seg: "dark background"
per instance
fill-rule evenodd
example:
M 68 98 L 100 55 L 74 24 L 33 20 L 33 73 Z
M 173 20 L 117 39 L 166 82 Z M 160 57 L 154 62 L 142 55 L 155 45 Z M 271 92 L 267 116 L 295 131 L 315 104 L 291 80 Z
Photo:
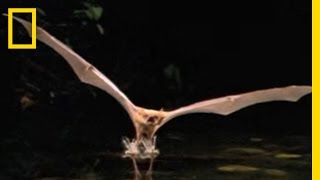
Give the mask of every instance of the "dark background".
M 117 84 L 134 103 L 143 107 L 169 110 L 201 100 L 260 89 L 292 85 L 311 85 L 311 1 L 300 0 L 246 1 L 215 1 L 211 4 L 195 1 L 176 3 L 163 1 L 153 4 L 149 2 L 95 1 L 86 1 L 90 6 L 103 8 L 102 18 L 91 19 L 84 14 L 77 15 L 74 10 L 86 10 L 85 1 L 71 0 L 39 1 L 25 0 L 1 1 L 1 13 L 5 13 L 9 7 L 39 7 L 43 12 L 37 14 L 37 25 L 42 27 L 59 39 L 65 42 Z M 133 137 L 134 129 L 127 114 L 115 100 L 103 91 L 81 83 L 64 60 L 51 49 L 37 41 L 37 50 L 7 50 L 7 17 L 0 17 L 1 91 L 1 101 L 0 143 L 3 151 L 29 151 L 40 150 L 60 152 L 92 149 L 121 151 L 120 137 L 125 136 Z M 290 134 L 301 134 L 311 137 L 311 94 L 296 103 L 276 102 L 262 104 L 247 108 L 226 117 L 212 114 L 196 114 L 180 117 L 164 126 L 159 132 L 159 137 L 174 133 L 188 133 L 192 134 L 205 133 L 219 134 L 227 132 L 236 135 L 246 133 L 262 134 L 273 136 L 282 136 Z M 15 42 L 26 42 L 31 41 L 20 24 L 14 23 Z M 104 33 L 99 32 L 97 25 L 103 27 Z M 29 19 L 29 15 L 20 15 L 24 18 Z

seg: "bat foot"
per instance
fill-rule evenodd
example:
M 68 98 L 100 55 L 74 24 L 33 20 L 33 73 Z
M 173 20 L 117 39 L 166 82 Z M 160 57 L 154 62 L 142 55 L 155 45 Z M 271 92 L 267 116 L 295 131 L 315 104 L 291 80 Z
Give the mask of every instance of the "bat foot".
M 123 146 L 124 144 L 125 151 L 123 156 L 124 158 L 128 157 L 133 158 L 139 160 L 149 159 L 153 159 L 157 157 L 159 155 L 159 151 L 156 147 L 156 137 L 154 137 L 151 139 L 144 138 L 140 140 L 133 139 L 131 142 L 130 139 L 126 137 L 125 136 L 122 140 Z

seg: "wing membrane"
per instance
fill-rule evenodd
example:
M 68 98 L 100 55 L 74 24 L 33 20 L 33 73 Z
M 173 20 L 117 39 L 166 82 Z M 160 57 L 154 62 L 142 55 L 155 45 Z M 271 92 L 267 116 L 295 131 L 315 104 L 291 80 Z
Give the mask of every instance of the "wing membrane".
M 177 109 L 173 111 L 169 112 L 168 117 L 165 118 L 164 123 L 178 116 L 193 113 L 213 113 L 223 115 L 228 115 L 244 108 L 255 104 L 268 102 L 273 101 L 285 101 L 296 102 L 302 97 L 312 92 L 310 86 L 289 86 L 282 88 L 275 88 L 263 90 L 260 90 L 242 94 L 229 96 L 203 101 L 186 106 Z
M 49 46 L 53 49 L 65 59 L 72 68 L 81 81 L 99 88 L 105 91 L 115 98 L 130 114 L 133 106 L 133 104 L 124 93 L 120 91 L 118 87 L 109 79 L 105 76 L 98 70 L 79 55 L 72 50 L 60 41 L 47 32 L 43 29 L 37 26 L 37 39 L 45 44 Z M 32 31 L 31 27 L 31 23 L 20 18 L 14 17 L 13 18 L 24 26 L 28 32 L 30 36 Z

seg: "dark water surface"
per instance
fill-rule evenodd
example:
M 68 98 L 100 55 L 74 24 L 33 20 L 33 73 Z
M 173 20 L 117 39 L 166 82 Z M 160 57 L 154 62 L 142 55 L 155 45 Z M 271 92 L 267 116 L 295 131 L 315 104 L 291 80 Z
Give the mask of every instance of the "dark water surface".
M 151 177 L 145 177 L 148 167 L 148 162 L 139 162 L 142 179 L 165 179 L 170 180 L 187 179 L 202 180 L 221 179 L 225 180 L 248 179 L 277 179 L 304 180 L 311 179 L 311 138 L 307 136 L 293 135 L 271 137 L 251 135 L 228 134 L 210 135 L 193 135 L 192 137 L 184 134 L 167 134 L 159 138 L 158 145 L 160 149 L 160 156 L 155 160 L 152 175 Z M 107 151 L 101 152 L 92 151 L 61 154 L 49 152 L 25 152 L 19 151 L 5 152 L 6 156 L 2 159 L 1 164 L 0 179 L 28 179 L 51 180 L 71 179 L 78 180 L 114 179 L 116 180 L 135 179 L 135 175 L 131 160 L 122 158 L 120 153 Z

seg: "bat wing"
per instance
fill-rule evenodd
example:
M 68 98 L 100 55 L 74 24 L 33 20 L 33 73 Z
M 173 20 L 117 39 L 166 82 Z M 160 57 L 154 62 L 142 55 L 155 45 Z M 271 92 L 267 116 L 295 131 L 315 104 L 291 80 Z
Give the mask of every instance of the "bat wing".
M 95 86 L 105 91 L 115 98 L 128 112 L 131 116 L 133 106 L 135 107 L 131 101 L 127 98 L 123 92 L 121 92 L 115 84 L 92 65 L 85 60 L 79 55 L 72 50 L 60 41 L 47 32 L 41 28 L 37 26 L 37 39 L 52 48 L 66 60 L 72 68 L 81 81 L 88 84 Z M 32 29 L 31 27 L 31 23 L 22 19 L 16 17 L 12 17 L 17 21 L 23 25 L 31 36 Z
M 168 113 L 168 116 L 164 119 L 163 124 L 168 121 L 178 116 L 193 113 L 213 113 L 223 115 L 228 115 L 241 109 L 255 104 L 273 101 L 288 101 L 295 102 L 305 95 L 311 93 L 311 86 L 289 86 L 282 88 L 275 88 L 263 90 L 260 90 L 242 94 L 229 96 L 203 101 L 186 106 L 175 110 Z

